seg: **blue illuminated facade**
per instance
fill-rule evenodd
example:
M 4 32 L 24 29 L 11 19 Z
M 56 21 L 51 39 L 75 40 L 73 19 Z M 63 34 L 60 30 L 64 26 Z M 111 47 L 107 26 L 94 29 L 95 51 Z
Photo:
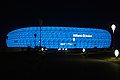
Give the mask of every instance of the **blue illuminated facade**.
M 109 48 L 111 43 L 111 36 L 109 32 L 105 30 L 99 29 L 89 28 L 85 28 L 69 27 L 60 27 L 44 26 L 40 27 L 42 28 L 38 27 L 28 27 L 15 30 L 12 31 L 7 34 L 8 38 L 6 40 L 7 46 L 10 47 L 30 47 L 34 48 L 36 46 L 40 46 L 40 45 L 49 49 L 67 48 L 96 48 L 94 47 L 99 48 Z

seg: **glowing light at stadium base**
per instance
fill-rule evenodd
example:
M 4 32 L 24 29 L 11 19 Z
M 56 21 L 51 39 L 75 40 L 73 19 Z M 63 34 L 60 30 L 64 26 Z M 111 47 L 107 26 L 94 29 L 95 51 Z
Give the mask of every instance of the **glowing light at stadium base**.
M 58 51 L 62 50 L 60 49 L 62 48 L 58 48 Z
M 44 51 L 44 48 L 40 49 L 43 51 Z
M 85 48 L 84 49 L 83 47 L 82 52 L 85 52 Z
M 65 48 L 66 51 L 69 49 Z

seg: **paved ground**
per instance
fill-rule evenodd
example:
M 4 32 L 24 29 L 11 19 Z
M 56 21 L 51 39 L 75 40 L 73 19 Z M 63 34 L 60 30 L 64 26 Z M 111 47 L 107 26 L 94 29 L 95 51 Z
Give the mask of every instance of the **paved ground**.
M 0 58 L 0 62 L 1 66 L 0 65 L 0 70 L 2 74 L 1 77 L 7 78 L 11 79 L 9 78 L 20 80 L 27 80 L 46 79 L 73 79 L 73 80 L 77 79 L 81 79 L 88 80 L 88 78 L 94 80 L 120 80 L 120 65 L 117 63 L 115 63 L 104 58 L 105 59 L 96 59 L 92 57 L 87 57 L 79 55 L 80 56 L 74 55 L 46 55 L 34 54 L 31 52 L 28 53 L 30 54 L 26 53 L 21 53 L 17 54 L 15 53 L 5 54 L 1 54 Z

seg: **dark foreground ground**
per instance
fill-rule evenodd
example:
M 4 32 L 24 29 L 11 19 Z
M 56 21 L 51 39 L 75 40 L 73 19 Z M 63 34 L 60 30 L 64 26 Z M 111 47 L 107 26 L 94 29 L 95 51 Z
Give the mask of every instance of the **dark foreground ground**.
M 115 63 L 110 61 L 106 61 L 99 58 L 100 59 L 96 59 L 98 58 L 98 54 L 97 56 L 93 55 L 89 55 L 85 56 L 81 55 L 53 55 L 55 54 L 49 55 L 45 55 L 34 52 L 21 52 L 15 53 L 15 52 L 13 53 L 1 53 L 0 56 L 0 71 L 1 75 L 0 75 L 1 80 L 11 79 L 20 80 L 41 80 L 50 79 L 48 80 L 56 79 L 54 80 L 61 79 L 65 79 L 70 80 L 68 79 L 77 80 L 114 80 L 120 80 L 120 65 L 119 63 Z

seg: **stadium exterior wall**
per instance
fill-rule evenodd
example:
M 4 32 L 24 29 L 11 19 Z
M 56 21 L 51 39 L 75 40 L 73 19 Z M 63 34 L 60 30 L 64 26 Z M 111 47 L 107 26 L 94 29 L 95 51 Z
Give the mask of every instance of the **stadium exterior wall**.
M 59 27 L 55 26 L 57 27 L 49 26 L 42 26 L 41 28 L 39 27 L 29 27 L 17 29 L 12 31 L 7 34 L 8 38 L 6 39 L 6 43 L 8 47 L 28 47 L 35 48 L 35 46 L 41 46 L 45 47 L 49 49 L 68 48 L 73 48 L 71 49 L 76 48 L 109 48 L 111 44 L 111 36 L 109 32 L 105 30 L 101 29 L 87 28 L 68 27 Z

